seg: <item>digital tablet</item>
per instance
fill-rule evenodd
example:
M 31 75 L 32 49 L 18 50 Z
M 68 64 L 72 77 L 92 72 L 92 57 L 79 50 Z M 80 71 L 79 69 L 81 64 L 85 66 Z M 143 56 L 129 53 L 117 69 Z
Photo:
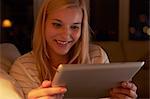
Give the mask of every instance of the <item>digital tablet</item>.
M 52 82 L 52 86 L 63 86 L 67 87 L 67 92 L 65 93 L 65 97 L 68 98 L 83 98 L 81 97 L 87 98 L 85 99 L 92 98 L 107 97 L 110 89 L 116 86 L 122 81 L 127 81 L 131 80 L 134 75 L 139 71 L 142 66 L 143 66 L 144 62 L 124 62 L 122 63 L 118 63 L 100 64 L 63 64 L 59 65 L 58 69 L 56 73 Z

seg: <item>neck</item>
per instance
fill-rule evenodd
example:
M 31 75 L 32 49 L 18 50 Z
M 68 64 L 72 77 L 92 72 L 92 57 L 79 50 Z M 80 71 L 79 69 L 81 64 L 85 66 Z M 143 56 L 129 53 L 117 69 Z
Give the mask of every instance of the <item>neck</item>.
M 48 53 L 50 57 L 50 65 L 56 67 L 56 68 L 61 64 L 66 64 L 68 61 L 68 56 L 66 55 L 59 55 L 55 53 L 49 53 L 51 52 Z
M 54 57 L 56 58 L 51 57 L 51 63 L 53 64 L 50 64 L 56 67 L 56 68 L 61 64 L 66 64 L 68 59 L 67 58 L 66 56 L 57 56 L 59 57 Z

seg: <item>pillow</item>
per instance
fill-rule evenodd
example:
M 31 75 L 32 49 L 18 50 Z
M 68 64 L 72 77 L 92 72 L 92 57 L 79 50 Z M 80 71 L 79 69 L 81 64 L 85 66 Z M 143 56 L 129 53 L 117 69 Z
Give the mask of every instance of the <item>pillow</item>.
M 0 78 L 0 82 L 1 80 L 0 85 L 0 90 L 1 88 L 0 93 L 0 99 L 10 99 L 11 96 L 11 99 L 21 99 L 21 98 L 18 94 L 14 89 L 14 88 L 11 83 L 7 80 Z
M 10 60 L 2 56 L 0 58 L 0 69 L 1 69 L 7 72 L 8 73 L 10 68 L 12 64 Z
M 1 88 L 0 93 L 0 99 L 10 99 L 11 96 L 11 99 L 21 99 L 23 98 L 20 98 L 24 96 L 20 86 L 19 85 L 15 80 L 16 79 L 14 79 L 9 75 L 4 70 L 0 69 L 0 90 Z

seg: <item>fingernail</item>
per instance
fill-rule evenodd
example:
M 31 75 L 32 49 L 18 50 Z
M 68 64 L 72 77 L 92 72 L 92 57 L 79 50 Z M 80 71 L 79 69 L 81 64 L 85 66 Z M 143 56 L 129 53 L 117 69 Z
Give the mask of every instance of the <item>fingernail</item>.
M 61 88 L 60 91 L 62 92 L 66 92 L 68 90 L 65 88 Z

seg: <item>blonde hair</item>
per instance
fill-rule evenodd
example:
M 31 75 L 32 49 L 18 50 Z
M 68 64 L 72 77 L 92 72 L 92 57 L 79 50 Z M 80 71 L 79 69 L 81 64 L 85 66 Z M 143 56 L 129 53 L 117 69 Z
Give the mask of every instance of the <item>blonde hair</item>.
M 62 7 L 76 6 L 81 8 L 83 13 L 82 28 L 81 35 L 79 39 L 75 45 L 71 48 L 68 54 L 69 54 L 69 58 L 70 58 L 68 63 L 70 64 L 73 63 L 81 63 L 79 64 L 92 63 L 90 62 L 89 53 L 89 36 L 88 19 L 87 12 L 84 0 L 44 0 L 43 4 L 42 5 L 39 13 L 38 14 L 36 23 L 33 38 L 33 52 L 36 60 L 37 66 L 38 72 L 39 70 L 39 77 L 41 81 L 48 79 L 51 79 L 52 81 L 53 74 L 57 71 L 51 66 L 50 68 L 49 60 L 50 62 L 49 57 L 47 52 L 47 48 L 46 41 L 44 36 L 45 28 L 45 23 L 47 15 L 59 8 Z

